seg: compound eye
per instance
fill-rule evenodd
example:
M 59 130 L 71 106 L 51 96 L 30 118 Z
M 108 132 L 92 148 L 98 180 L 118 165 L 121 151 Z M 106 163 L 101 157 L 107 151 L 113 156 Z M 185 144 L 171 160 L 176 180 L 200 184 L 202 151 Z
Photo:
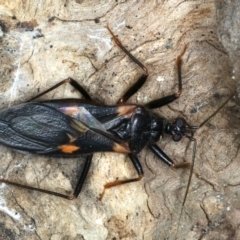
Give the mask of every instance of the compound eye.
M 185 124 L 185 123 L 184 119 L 180 118 L 179 118 L 177 119 L 176 120 L 176 125 L 178 128 L 182 128 Z
M 179 135 L 176 134 L 172 136 L 173 141 L 177 142 L 181 140 L 183 138 L 181 137 L 183 136 Z

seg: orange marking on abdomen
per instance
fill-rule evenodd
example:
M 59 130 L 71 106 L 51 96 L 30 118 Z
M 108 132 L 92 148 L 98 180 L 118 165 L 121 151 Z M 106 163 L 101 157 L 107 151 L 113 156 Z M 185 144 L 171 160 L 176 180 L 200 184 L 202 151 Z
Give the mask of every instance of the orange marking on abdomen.
M 123 153 L 130 153 L 130 151 L 129 147 L 127 143 L 120 144 L 116 143 L 115 142 L 112 148 L 112 149 L 114 152 Z
M 79 108 L 76 106 L 72 106 L 70 107 L 64 108 L 64 111 L 63 112 L 68 115 L 72 116 L 78 114 L 79 112 Z
M 79 146 L 68 144 L 64 144 L 66 145 L 62 145 L 58 147 L 63 153 L 67 153 L 70 154 L 80 149 L 80 147 L 77 147 Z
M 120 116 L 125 115 L 130 117 L 133 113 L 135 110 L 137 106 L 135 105 L 120 105 L 122 106 L 118 106 L 117 111 L 118 115 Z

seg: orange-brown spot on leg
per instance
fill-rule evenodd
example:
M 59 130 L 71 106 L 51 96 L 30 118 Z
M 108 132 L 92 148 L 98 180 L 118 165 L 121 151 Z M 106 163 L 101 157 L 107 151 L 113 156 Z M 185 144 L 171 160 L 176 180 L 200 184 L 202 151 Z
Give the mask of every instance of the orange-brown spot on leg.
M 181 168 L 190 168 L 191 166 L 192 165 L 188 162 L 181 162 L 183 163 L 174 164 L 170 167 L 172 167 L 176 169 Z
M 114 143 L 113 148 L 112 146 L 112 150 L 115 152 L 122 153 L 130 153 L 130 151 L 129 147 L 127 143 L 117 144 L 119 143 Z
M 125 115 L 130 115 L 129 117 L 132 115 L 135 110 L 137 106 L 135 105 L 121 105 L 123 106 L 119 106 L 117 110 L 118 115 L 120 116 Z
M 113 182 L 108 183 L 104 185 L 104 188 L 98 199 L 99 200 L 101 201 L 105 193 L 106 189 L 107 189 L 117 186 L 128 183 L 133 182 L 140 181 L 142 179 L 143 175 L 139 175 L 139 177 L 131 179 L 123 180 L 117 180 Z
M 64 144 L 66 145 L 62 145 L 58 147 L 63 153 L 67 153 L 70 154 L 80 149 L 80 147 L 75 145 L 69 144 Z
M 177 66 L 181 64 L 182 60 L 182 56 L 183 56 L 188 46 L 188 42 L 184 47 L 184 48 L 180 55 L 177 57 L 176 62 Z

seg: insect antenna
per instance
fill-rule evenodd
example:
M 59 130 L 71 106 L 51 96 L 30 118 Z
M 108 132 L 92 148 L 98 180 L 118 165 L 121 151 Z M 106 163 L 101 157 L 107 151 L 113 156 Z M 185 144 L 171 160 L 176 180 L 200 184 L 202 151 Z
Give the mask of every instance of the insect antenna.
M 177 239 L 177 236 L 179 228 L 180 222 L 182 215 L 184 207 L 187 197 L 189 190 L 193 172 L 198 178 L 202 178 L 203 179 L 194 169 L 195 159 L 197 147 L 197 142 L 195 138 L 193 136 L 193 132 L 191 131 L 194 131 L 202 127 L 203 126 L 213 118 L 234 96 L 237 93 L 235 92 L 229 96 L 222 104 L 221 106 L 208 117 L 200 124 L 197 126 L 193 126 L 187 125 L 187 127 L 191 135 L 185 135 L 188 139 L 194 143 L 193 148 L 192 159 L 191 164 L 180 164 L 175 166 L 175 168 L 189 167 L 190 168 L 190 172 L 186 189 L 184 196 L 183 202 L 181 208 L 180 214 L 178 222 L 176 234 L 175 238 Z M 204 180 L 207 182 L 210 182 L 206 180 Z
M 204 125 L 218 113 L 228 102 L 228 101 L 232 99 L 236 93 L 235 91 L 231 96 L 230 94 L 230 97 L 226 99 L 226 101 L 214 112 L 206 119 L 197 127 L 200 128 Z
M 192 177 L 192 175 L 194 172 L 195 157 L 196 153 L 197 145 L 196 139 L 191 136 L 186 135 L 187 138 L 194 143 L 193 148 L 192 159 L 191 164 L 185 165 L 184 167 L 189 167 L 190 169 L 189 177 L 188 180 L 186 190 L 184 196 L 183 202 L 182 204 L 180 213 L 177 227 L 176 236 L 177 237 L 179 227 L 181 218 L 182 216 L 184 206 L 186 201 L 190 186 Z M 198 129 L 198 127 L 193 125 L 194 129 Z M 177 166 L 177 167 L 181 167 L 183 166 Z

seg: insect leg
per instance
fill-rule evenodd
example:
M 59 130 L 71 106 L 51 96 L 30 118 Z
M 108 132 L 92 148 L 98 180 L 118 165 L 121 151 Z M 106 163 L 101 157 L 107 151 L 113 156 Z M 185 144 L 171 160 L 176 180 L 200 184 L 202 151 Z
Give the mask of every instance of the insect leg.
M 79 194 L 81 190 L 87 175 L 88 171 L 90 167 L 93 154 L 92 154 L 88 156 L 87 157 L 82 174 L 80 178 L 74 191 L 73 195 L 70 195 L 70 196 L 51 191 L 39 188 L 28 186 L 4 179 L 0 178 L 0 182 L 6 183 L 10 185 L 12 185 L 23 188 L 40 192 L 60 197 L 66 199 L 71 200 L 77 197 Z M 27 101 L 29 102 L 49 92 L 66 83 L 70 84 L 75 88 L 83 95 L 85 99 L 90 100 L 92 100 L 90 96 L 84 88 L 73 79 L 72 78 L 69 78 L 65 79 L 48 89 L 34 97 Z
M 73 194 L 72 198 L 69 197 L 69 199 L 71 199 L 77 198 L 80 193 L 84 183 L 90 167 L 92 160 L 93 154 L 89 155 L 88 155 L 83 169 L 82 173 L 75 189 Z
M 52 195 L 66 199 L 67 199 L 71 200 L 72 198 L 67 195 L 62 194 L 55 192 L 39 188 L 37 188 L 21 184 L 19 184 L 19 183 L 0 178 L 0 182 L 15 186 L 27 189 L 34 191 L 36 191 L 44 193 L 51 195 Z
M 152 144 L 148 146 L 153 153 L 161 160 L 169 166 L 175 168 L 188 168 L 190 167 L 190 163 L 186 162 L 183 162 L 178 164 L 174 164 L 174 162 L 159 148 L 156 144 Z
M 179 98 L 182 92 L 182 80 L 181 73 L 182 57 L 186 51 L 187 45 L 185 45 L 184 49 L 181 54 L 177 57 L 176 61 L 178 76 L 178 92 L 175 93 L 171 95 L 163 97 L 163 98 L 158 99 L 151 101 L 145 105 L 147 107 L 151 109 L 158 108 L 168 104 Z
M 114 34 L 108 26 L 107 27 L 108 31 L 109 31 L 113 38 L 113 39 L 118 46 L 136 63 L 144 72 L 144 73 L 127 91 L 118 101 L 117 103 L 123 103 L 125 102 L 140 89 L 145 82 L 148 76 L 148 71 L 146 67 L 137 59 L 125 48 L 119 40 Z
M 196 150 L 196 141 L 194 138 L 190 137 L 189 138 L 190 140 L 194 142 L 193 153 L 192 160 L 192 164 L 191 164 L 187 162 L 183 162 L 178 164 L 174 164 L 174 162 L 159 148 L 156 144 L 152 144 L 148 146 L 151 150 L 158 158 L 164 162 L 169 166 L 175 168 L 190 168 L 190 173 L 188 181 L 187 186 L 182 204 L 177 230 L 178 233 L 178 229 L 179 225 L 183 210 L 183 208 L 185 204 L 189 189 L 193 172 L 194 168 L 193 170 L 194 165 Z
M 90 167 L 93 154 L 89 155 L 88 155 L 81 175 L 76 187 L 72 196 L 68 196 L 56 193 L 45 191 L 41 191 L 47 193 L 68 199 L 70 200 L 78 197 L 79 193 L 80 193 L 85 180 Z M 88 100 L 92 100 L 90 96 L 87 92 L 78 82 L 73 79 L 69 77 L 70 78 L 65 79 L 53 86 L 43 92 L 32 98 L 27 102 L 29 102 L 40 97 L 49 92 L 66 83 L 68 83 L 78 90 L 80 94 L 82 94 L 85 99 Z M 36 190 L 38 189 L 33 189 Z
M 111 187 L 117 186 L 128 183 L 132 182 L 139 181 L 141 180 L 144 174 L 143 171 L 142 167 L 138 159 L 135 155 L 131 154 L 128 154 L 138 174 L 138 176 L 139 177 L 130 179 L 122 180 L 118 180 L 111 182 L 108 183 L 104 185 L 104 188 L 99 198 L 100 201 L 103 197 L 105 193 L 106 189 L 113 188 Z
M 2 182 L 11 185 L 27 189 L 40 192 L 59 197 L 69 200 L 73 200 L 73 199 L 77 198 L 81 190 L 85 180 L 91 164 L 93 154 L 92 156 L 92 154 L 88 156 L 87 157 L 82 173 L 75 189 L 73 194 L 69 196 L 70 195 L 67 195 L 59 193 L 52 191 L 34 187 L 21 184 L 20 184 L 16 182 L 0 178 L 0 182 Z
M 90 96 L 87 92 L 78 82 L 71 78 L 66 78 L 68 79 L 65 79 L 53 86 L 41 93 L 27 101 L 27 102 L 31 102 L 31 101 L 40 97 L 53 90 L 66 83 L 68 83 L 78 90 L 83 96 L 86 100 L 91 100 L 91 98 Z

